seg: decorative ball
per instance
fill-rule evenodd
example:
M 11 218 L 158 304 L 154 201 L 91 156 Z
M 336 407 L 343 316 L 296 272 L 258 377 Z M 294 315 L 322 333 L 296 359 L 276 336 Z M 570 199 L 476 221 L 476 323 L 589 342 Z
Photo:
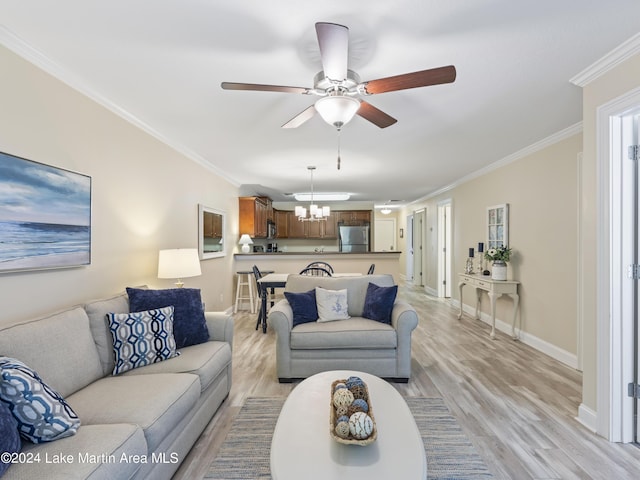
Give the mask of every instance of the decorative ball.
M 363 411 L 368 414 L 369 408 L 368 404 L 364 399 L 358 398 L 356 398 L 352 404 L 352 407 L 356 407 L 361 409 L 358 411 Z
M 373 422 L 371 418 L 366 413 L 362 412 L 356 412 L 350 417 L 349 422 L 349 427 L 350 433 L 354 438 L 362 440 L 368 438 L 372 434 L 373 430 Z
M 344 406 L 349 406 L 353 402 L 354 398 L 353 394 L 347 389 L 340 389 L 334 392 L 333 399 L 333 403 L 335 407 Z
M 334 391 L 336 391 L 340 389 L 347 388 L 346 384 L 344 383 L 337 383 L 334 389 Z
M 362 412 L 364 411 L 362 407 L 357 405 L 352 404 L 348 407 L 348 411 L 347 414 L 349 417 L 355 413 L 358 412 Z
M 359 386 L 364 386 L 364 384 L 363 380 L 359 377 L 355 376 L 352 376 L 347 379 L 345 383 L 348 389 L 351 389 L 352 387 Z
M 348 411 L 348 406 L 344 405 L 339 405 L 341 406 L 336 407 L 336 413 L 338 417 L 347 415 Z
M 356 399 L 366 399 L 367 393 L 366 388 L 362 385 L 357 385 L 355 386 L 354 386 L 349 389 L 352 393 Z
M 350 432 L 350 426 L 348 422 L 340 422 L 336 425 L 335 430 L 335 432 L 338 436 L 342 438 L 346 438 L 349 436 Z
M 339 423 L 344 422 L 348 423 L 349 419 L 349 416 L 345 415 L 342 415 L 337 419 L 336 424 Z

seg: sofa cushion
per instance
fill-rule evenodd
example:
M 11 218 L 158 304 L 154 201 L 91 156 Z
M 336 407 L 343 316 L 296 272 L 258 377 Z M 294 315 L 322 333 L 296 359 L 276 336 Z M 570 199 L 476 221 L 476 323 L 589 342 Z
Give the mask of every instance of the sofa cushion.
M 6 357 L 0 357 L 0 401 L 7 405 L 12 414 L 17 421 L 20 435 L 25 439 L 35 443 L 49 442 L 75 434 L 80 425 L 80 420 L 74 411 L 58 393 L 41 380 L 36 372 L 18 360 Z
M 132 478 L 141 465 L 140 461 L 136 461 L 135 456 L 139 458 L 148 454 L 146 441 L 141 428 L 133 424 L 111 424 L 107 425 L 82 425 L 75 436 L 61 439 L 53 443 L 36 444 L 24 443 L 23 452 L 35 456 L 40 455 L 40 462 L 14 464 L 9 473 L 11 479 L 85 479 L 89 480 L 126 479 Z M 71 458 L 74 462 L 54 462 L 53 459 Z
M 318 321 L 321 322 L 341 320 L 350 318 L 348 311 L 347 294 L 347 289 L 337 290 L 330 290 L 319 287 L 316 287 L 316 301 L 318 312 Z
M 291 306 L 293 314 L 293 327 L 303 323 L 314 322 L 318 319 L 318 314 L 315 288 L 306 292 L 298 293 L 288 292 L 284 292 L 285 297 Z
M 108 313 L 129 313 L 129 303 L 128 296 L 124 292 L 116 296 L 107 299 L 103 299 L 90 302 L 83 306 L 88 316 L 92 335 L 99 354 L 99 359 L 101 364 L 103 375 L 108 375 L 113 372 L 115 364 L 115 356 L 113 346 L 113 340 L 109 328 L 109 323 L 107 317 Z
M 97 350 L 92 337 L 86 312 L 80 306 L 44 317 L 0 329 L 0 354 L 20 360 L 36 371 L 55 390 L 65 397 L 103 376 L 102 370 Z
M 159 374 L 106 377 L 95 382 L 66 399 L 82 419 L 84 425 L 90 425 L 120 423 L 129 423 L 139 425 L 143 430 L 150 451 L 154 451 L 163 440 L 180 422 L 196 404 L 200 395 L 200 384 L 198 376 L 190 374 Z
M 4 402 L 0 401 L 0 453 L 7 453 L 11 454 L 19 452 L 21 448 L 21 442 L 18 430 L 18 423 Z M 4 457 L 0 456 L 0 478 L 11 465 Z
M 397 337 L 395 329 L 389 325 L 360 317 L 353 317 L 349 319 L 333 322 L 319 322 L 302 324 L 291 330 L 290 337 L 291 349 L 342 349 L 347 348 L 360 349 L 389 348 L 393 349 L 397 347 Z
M 174 306 L 174 334 L 177 348 L 203 343 L 209 340 L 209 334 L 206 324 L 202 303 L 200 289 L 182 288 L 154 290 L 126 288 L 129 297 L 130 311 L 135 312 Z
M 169 359 L 178 355 L 173 332 L 173 316 L 174 308 L 171 306 L 163 308 L 140 312 L 122 313 L 111 313 L 107 314 L 113 339 L 113 346 L 116 360 L 113 372 L 114 375 L 136 368 Z
M 374 320 L 382 322 L 387 324 L 391 324 L 391 316 L 398 289 L 397 285 L 390 287 L 382 287 L 369 282 L 365 299 L 362 316 Z
M 123 375 L 139 375 L 159 373 L 190 373 L 199 376 L 201 391 L 205 391 L 211 384 L 232 362 L 232 355 L 230 345 L 225 342 L 210 341 L 202 344 L 194 345 L 180 350 L 180 356 L 158 363 L 149 365 L 128 371 Z

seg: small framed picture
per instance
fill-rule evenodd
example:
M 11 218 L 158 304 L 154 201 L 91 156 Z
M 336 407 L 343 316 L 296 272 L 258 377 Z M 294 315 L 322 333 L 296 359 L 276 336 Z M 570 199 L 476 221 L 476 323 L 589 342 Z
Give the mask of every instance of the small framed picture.
M 405 229 L 401 228 L 399 230 L 399 237 L 402 238 L 404 237 L 404 230 Z

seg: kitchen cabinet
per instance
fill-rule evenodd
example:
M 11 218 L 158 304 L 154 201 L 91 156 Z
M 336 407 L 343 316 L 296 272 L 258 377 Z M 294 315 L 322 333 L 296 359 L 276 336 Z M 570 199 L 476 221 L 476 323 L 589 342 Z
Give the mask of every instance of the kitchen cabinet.
M 357 226 L 366 224 L 371 222 L 371 211 L 367 210 L 354 210 L 352 211 L 336 211 L 336 221 L 341 224 Z
M 289 212 L 280 210 L 273 210 L 274 220 L 276 227 L 276 238 L 288 238 L 289 234 Z
M 320 239 L 326 239 L 337 238 L 336 218 L 334 214 L 330 214 L 325 221 L 299 221 L 294 212 L 288 212 L 288 238 L 307 239 L 307 238 Z
M 273 212 L 271 200 L 266 197 L 239 197 L 239 235 L 247 233 L 253 238 L 267 238 L 267 221 L 270 214 L 273 219 Z

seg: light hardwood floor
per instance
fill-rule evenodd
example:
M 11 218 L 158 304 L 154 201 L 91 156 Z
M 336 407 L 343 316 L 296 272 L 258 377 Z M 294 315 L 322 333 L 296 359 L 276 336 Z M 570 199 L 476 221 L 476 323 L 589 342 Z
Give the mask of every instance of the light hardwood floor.
M 581 374 L 500 332 L 493 342 L 489 337 L 490 326 L 466 316 L 457 320 L 457 311 L 447 301 L 428 296 L 419 288 L 402 283 L 399 295 L 410 302 L 418 312 L 419 324 L 412 337 L 412 378 L 408 384 L 393 384 L 405 396 L 433 396 L 442 397 L 497 479 L 640 479 L 640 449 L 632 445 L 612 444 L 590 432 L 575 420 L 581 399 Z M 225 437 L 236 414 L 247 396 L 287 396 L 295 384 L 278 384 L 275 368 L 275 335 L 270 329 L 266 335 L 255 329 L 255 315 L 239 311 L 235 316 L 232 390 L 173 479 L 202 479 L 211 461 Z

